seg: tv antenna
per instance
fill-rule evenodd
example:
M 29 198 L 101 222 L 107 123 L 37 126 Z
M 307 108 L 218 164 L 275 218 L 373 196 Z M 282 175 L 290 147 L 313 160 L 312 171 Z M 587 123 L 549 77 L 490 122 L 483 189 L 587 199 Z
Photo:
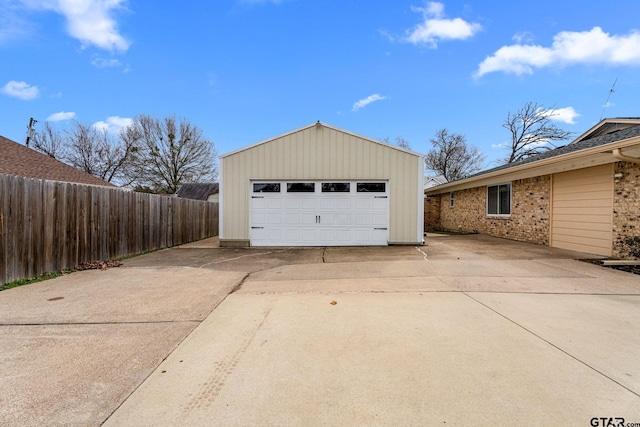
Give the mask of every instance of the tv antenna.
M 27 129 L 27 135 L 25 145 L 27 147 L 29 147 L 30 140 L 32 139 L 34 131 L 34 126 L 37 122 L 37 120 L 33 118 L 30 118 L 29 123 Z
M 601 114 L 600 121 L 603 119 L 604 113 L 606 109 L 609 105 L 609 101 L 611 96 L 614 91 L 614 89 L 618 79 L 616 78 L 608 94 L 607 99 L 603 107 L 602 113 Z

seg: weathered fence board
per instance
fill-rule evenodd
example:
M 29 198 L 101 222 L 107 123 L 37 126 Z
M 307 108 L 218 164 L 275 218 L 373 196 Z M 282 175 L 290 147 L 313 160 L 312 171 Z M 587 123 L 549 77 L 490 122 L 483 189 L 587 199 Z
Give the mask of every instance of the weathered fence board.
M 0 283 L 7 283 L 17 279 L 30 278 L 49 272 L 72 268 L 78 264 L 85 262 L 112 259 L 177 245 L 218 235 L 218 204 L 200 201 L 126 191 L 121 189 L 32 179 L 0 174 Z

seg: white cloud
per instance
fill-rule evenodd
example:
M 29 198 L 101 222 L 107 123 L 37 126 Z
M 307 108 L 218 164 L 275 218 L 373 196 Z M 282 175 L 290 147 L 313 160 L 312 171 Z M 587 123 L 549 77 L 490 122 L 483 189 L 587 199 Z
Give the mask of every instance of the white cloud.
M 530 43 L 533 42 L 534 36 L 529 32 L 524 31 L 516 34 L 511 38 L 518 44 L 526 43 Z
M 62 111 L 57 113 L 52 114 L 46 119 L 47 121 L 56 122 L 70 120 L 74 119 L 76 117 L 76 113 L 74 112 L 66 112 Z
M 410 7 L 415 12 L 422 13 L 424 21 L 408 31 L 405 40 L 414 44 L 424 44 L 428 45 L 432 48 L 436 48 L 439 41 L 444 40 L 462 40 L 470 38 L 483 28 L 480 24 L 467 22 L 461 18 L 448 19 L 444 17 L 444 4 L 437 2 L 429 2 L 423 7 Z
M 25 82 L 20 82 L 12 80 L 0 89 L 0 92 L 6 95 L 24 100 L 31 100 L 37 98 L 39 95 L 39 88 L 36 86 L 32 86 Z
M 547 116 L 551 120 L 565 123 L 570 124 L 575 124 L 575 119 L 581 115 L 572 107 L 565 107 L 563 108 L 547 110 L 541 114 Z
M 124 8 L 125 0 L 22 0 L 23 3 L 32 8 L 53 11 L 62 15 L 66 18 L 66 25 L 69 35 L 81 41 L 84 47 L 91 44 L 103 50 L 125 52 L 131 44 L 118 32 L 117 23 L 113 17 L 113 11 Z
M 387 99 L 387 97 L 379 95 L 380 94 L 374 94 L 360 100 L 353 104 L 352 111 L 356 111 L 376 101 Z
M 33 29 L 33 25 L 26 21 L 22 15 L 20 4 L 14 0 L 0 0 L 0 9 L 3 13 L 0 13 L 0 43 L 8 40 L 28 37 Z
M 479 64 L 475 77 L 481 77 L 486 74 L 500 71 L 517 75 L 532 74 L 534 69 L 553 66 L 564 66 L 578 64 L 638 65 L 640 65 L 640 32 L 634 31 L 627 35 L 620 36 L 607 34 L 599 27 L 595 27 L 589 31 L 579 32 L 560 32 L 554 36 L 551 47 L 527 44 L 518 44 L 502 47 Z
M 100 57 L 97 57 L 97 56 L 92 59 L 91 64 L 98 68 L 121 67 L 122 67 L 122 63 L 118 60 L 113 58 L 107 59 Z
M 93 124 L 93 127 L 111 133 L 117 134 L 123 129 L 133 124 L 133 119 L 129 118 L 124 118 L 117 116 L 110 116 L 104 121 L 99 121 Z

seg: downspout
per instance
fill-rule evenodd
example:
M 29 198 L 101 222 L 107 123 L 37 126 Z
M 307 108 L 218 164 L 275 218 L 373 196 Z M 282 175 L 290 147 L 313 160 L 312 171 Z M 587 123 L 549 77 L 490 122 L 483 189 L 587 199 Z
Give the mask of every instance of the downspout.
M 615 158 L 621 161 L 629 162 L 633 163 L 640 164 L 640 158 L 627 156 L 623 154 L 620 148 L 615 148 L 617 149 L 613 149 L 612 153 Z

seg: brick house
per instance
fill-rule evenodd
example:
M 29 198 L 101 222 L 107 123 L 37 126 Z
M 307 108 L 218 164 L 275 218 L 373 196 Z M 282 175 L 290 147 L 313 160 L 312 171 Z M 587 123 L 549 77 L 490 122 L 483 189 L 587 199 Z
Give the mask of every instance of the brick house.
M 640 236 L 640 118 L 618 118 L 603 120 L 567 145 L 518 162 L 493 168 L 469 177 L 425 190 L 425 230 L 441 230 L 473 232 L 604 256 L 624 257 L 628 255 L 627 239 Z

